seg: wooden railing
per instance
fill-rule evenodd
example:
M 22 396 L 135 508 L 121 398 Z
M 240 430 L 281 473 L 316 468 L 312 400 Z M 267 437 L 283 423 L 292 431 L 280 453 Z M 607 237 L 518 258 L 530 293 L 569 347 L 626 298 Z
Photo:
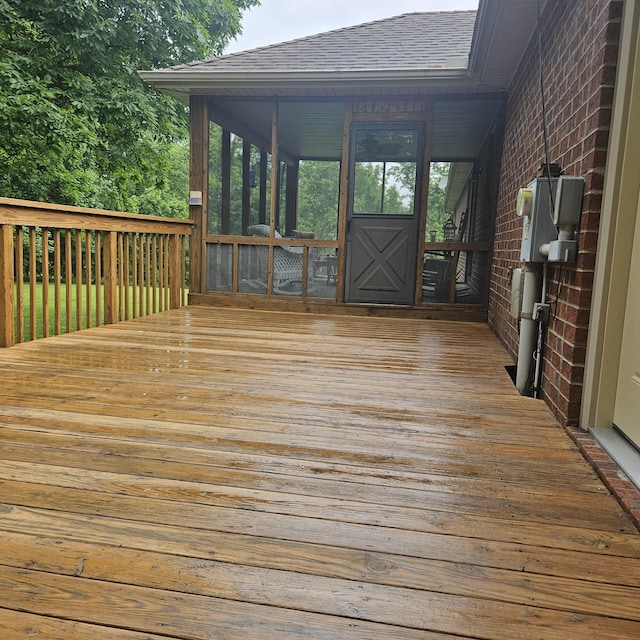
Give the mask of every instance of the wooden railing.
M 204 237 L 209 251 L 207 264 L 216 266 L 213 279 L 207 278 L 208 290 L 214 291 L 218 290 L 236 294 L 240 291 L 240 281 L 257 278 L 264 282 L 266 296 L 277 295 L 278 285 L 278 252 L 285 248 L 293 249 L 298 252 L 298 265 L 293 264 L 289 267 L 292 271 L 299 270 L 300 289 L 297 293 L 302 297 L 313 296 L 310 286 L 310 278 L 301 274 L 313 274 L 315 260 L 326 259 L 327 255 L 335 256 L 339 245 L 337 240 L 323 240 L 291 238 L 268 238 L 253 236 L 209 235 Z M 215 254 L 211 254 L 212 247 L 216 247 L 222 252 L 222 259 L 216 260 Z M 258 251 L 249 251 L 252 247 Z
M 487 305 L 487 271 L 491 245 L 487 242 L 474 242 L 444 241 L 446 242 L 423 242 L 422 302 L 427 303 Z
M 152 314 L 186 304 L 188 260 L 188 237 L 192 233 L 189 221 L 0 198 L 0 347 L 86 328 Z

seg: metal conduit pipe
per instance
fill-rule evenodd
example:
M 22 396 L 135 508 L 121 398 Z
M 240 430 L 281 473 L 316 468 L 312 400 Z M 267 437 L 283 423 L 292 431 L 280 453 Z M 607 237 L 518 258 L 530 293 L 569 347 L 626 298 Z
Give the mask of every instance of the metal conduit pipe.
M 516 374 L 516 387 L 522 396 L 528 393 L 531 377 L 531 367 L 537 342 L 538 322 L 533 317 L 534 305 L 540 301 L 542 276 L 542 263 L 527 262 L 525 268 L 522 307 L 520 326 L 520 334 Z
M 538 320 L 538 338 L 535 355 L 535 367 L 533 381 L 533 394 L 535 398 L 540 398 L 540 389 L 542 369 L 542 364 L 544 344 L 545 334 L 545 322 Z M 548 280 L 548 262 L 544 262 L 543 266 L 542 283 L 541 302 L 546 304 Z

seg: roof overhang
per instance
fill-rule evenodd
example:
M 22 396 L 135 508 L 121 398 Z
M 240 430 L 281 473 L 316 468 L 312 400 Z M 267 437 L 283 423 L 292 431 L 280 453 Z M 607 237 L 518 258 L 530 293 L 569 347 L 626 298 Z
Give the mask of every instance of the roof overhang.
M 411 70 L 342 71 L 338 70 L 275 72 L 226 72 L 203 70 L 180 70 L 168 69 L 139 72 L 140 77 L 158 89 L 188 103 L 188 95 L 243 95 L 264 96 L 268 95 L 309 96 L 362 95 L 368 93 L 382 94 L 419 93 L 427 91 L 430 87 L 459 86 L 471 83 L 467 67 L 441 69 Z
M 458 162 L 452 164 L 449 172 L 447 184 L 445 192 L 444 207 L 446 212 L 451 213 L 455 212 L 460 204 L 460 200 L 466 193 L 471 175 L 474 166 L 472 162 Z
M 352 99 L 407 98 L 430 96 L 434 98 L 432 153 L 434 159 L 461 162 L 473 160 L 504 101 L 504 91 L 501 82 L 513 73 L 526 45 L 523 35 L 528 28 L 527 42 L 532 32 L 530 7 L 522 16 L 522 5 L 536 4 L 530 0 L 480 0 L 479 12 L 473 23 L 467 22 L 467 49 L 454 48 L 451 56 L 428 56 L 422 58 L 410 47 L 399 57 L 377 55 L 374 43 L 368 42 L 351 61 L 345 61 L 340 49 L 333 47 L 333 55 L 316 60 L 293 55 L 292 64 L 286 64 L 286 56 L 270 47 L 230 55 L 241 57 L 198 62 L 165 69 L 139 72 L 141 78 L 158 89 L 188 104 L 191 96 L 209 96 L 210 114 L 234 133 L 245 132 L 242 137 L 264 145 L 270 140 L 272 128 L 272 100 L 278 99 L 282 125 L 279 131 L 281 148 L 294 158 L 335 160 L 341 158 L 343 142 L 344 102 Z M 518 38 L 509 40 L 509 68 L 496 68 L 500 60 L 492 53 L 495 46 L 507 51 L 501 43 L 501 30 L 509 26 L 517 23 Z M 444 43 L 453 36 L 445 31 L 437 34 Z M 469 66 L 468 46 L 472 51 L 473 66 Z M 281 44 L 296 48 L 300 43 L 295 42 Z M 332 61 L 319 69 L 323 59 Z
M 538 16 L 538 3 L 534 0 L 480 0 L 476 20 L 469 61 L 470 75 L 481 83 L 506 90 L 509 86 L 519 65 L 525 51 L 536 31 Z M 548 0 L 540 0 L 540 13 L 544 10 Z
M 406 69 L 396 68 L 370 70 L 330 68 L 295 70 L 278 69 L 234 70 L 210 69 L 187 65 L 165 69 L 138 72 L 141 78 L 158 89 L 185 102 L 193 95 L 295 96 L 364 95 L 381 95 L 440 92 L 450 88 L 452 93 L 466 90 L 470 92 L 505 91 L 510 84 L 526 49 L 535 33 L 537 22 L 538 2 L 531 0 L 480 0 L 468 59 L 454 58 L 446 62 L 445 66 Z M 541 12 L 549 0 L 539 0 Z

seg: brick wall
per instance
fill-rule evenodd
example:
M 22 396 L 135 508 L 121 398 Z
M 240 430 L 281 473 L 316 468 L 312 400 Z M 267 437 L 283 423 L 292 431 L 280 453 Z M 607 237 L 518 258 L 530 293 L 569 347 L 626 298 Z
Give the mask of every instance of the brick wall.
M 552 319 L 548 326 L 541 394 L 562 424 L 577 424 L 579 413 L 599 219 L 615 74 L 622 2 L 618 0 L 568 0 L 548 3 L 542 18 L 542 66 L 545 90 L 549 146 L 549 161 L 558 163 L 567 175 L 583 175 L 587 182 L 579 235 L 579 256 L 577 264 L 549 266 L 550 283 L 547 301 L 552 304 Z M 519 266 L 521 222 L 515 215 L 516 190 L 533 180 L 544 158 L 538 48 L 538 38 L 534 36 L 509 89 L 495 231 L 494 253 L 490 284 L 489 323 L 514 357 L 517 352 L 518 338 L 517 322 L 509 315 L 512 270 Z

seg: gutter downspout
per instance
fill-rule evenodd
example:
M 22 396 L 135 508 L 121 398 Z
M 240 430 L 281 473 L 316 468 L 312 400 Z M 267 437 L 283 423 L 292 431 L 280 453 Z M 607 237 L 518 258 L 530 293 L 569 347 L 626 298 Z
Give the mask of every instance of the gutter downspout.
M 528 262 L 525 267 L 522 308 L 520 324 L 520 335 L 516 374 L 516 387 L 521 395 L 528 395 L 528 391 L 531 385 L 531 368 L 538 337 L 538 322 L 533 319 L 534 305 L 540 301 L 540 297 L 542 278 L 542 263 Z

